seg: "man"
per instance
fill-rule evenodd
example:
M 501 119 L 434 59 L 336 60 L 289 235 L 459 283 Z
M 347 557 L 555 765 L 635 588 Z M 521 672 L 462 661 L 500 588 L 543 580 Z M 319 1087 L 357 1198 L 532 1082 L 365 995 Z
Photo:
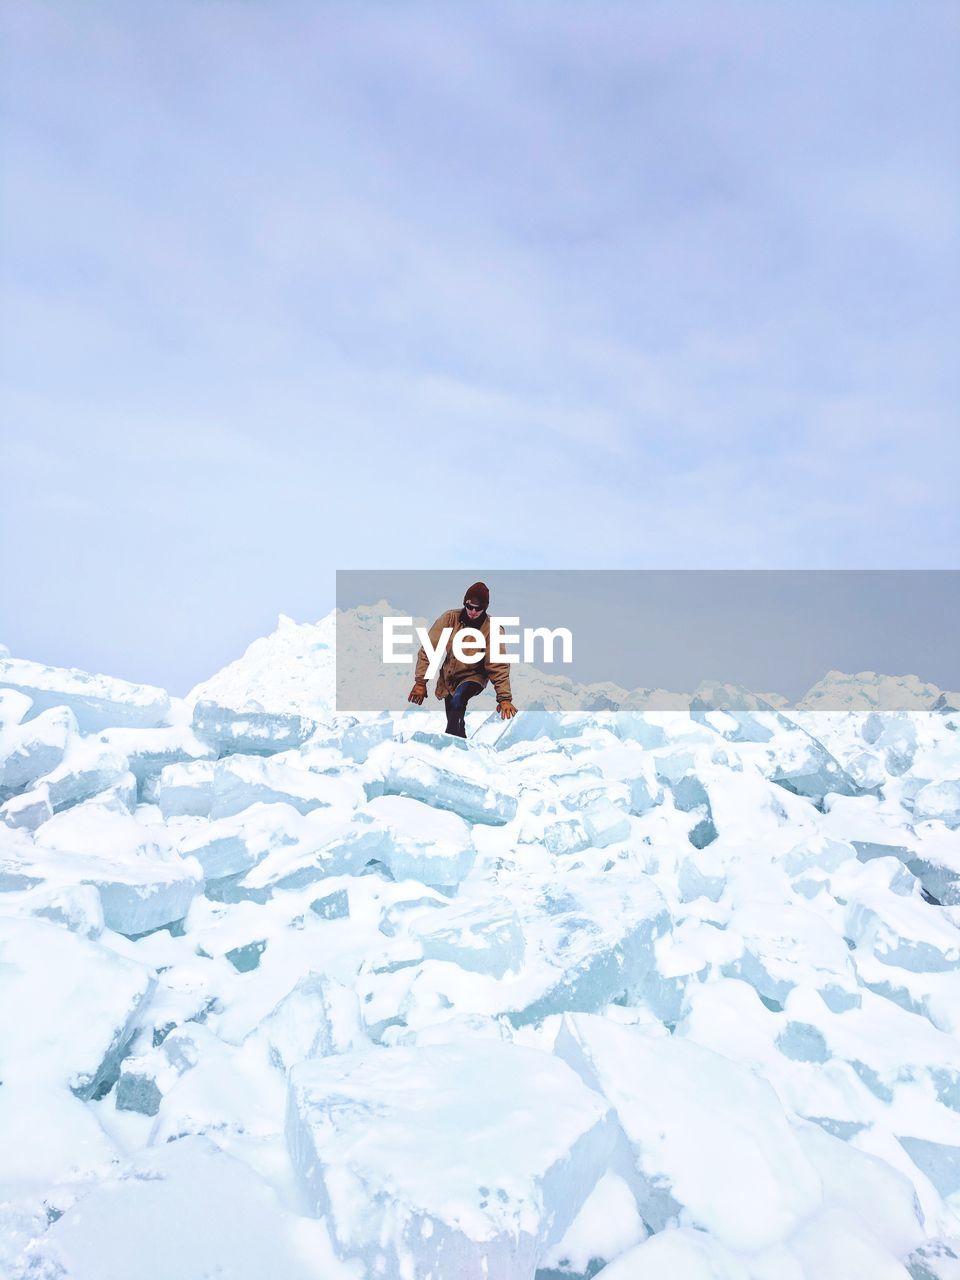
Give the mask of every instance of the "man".
M 508 663 L 490 663 L 487 659 L 490 643 L 490 622 L 487 612 L 490 591 L 483 582 L 475 582 L 465 593 L 462 609 L 449 610 L 439 617 L 429 631 L 431 645 L 435 651 L 444 627 L 452 628 L 445 658 L 437 679 L 436 696 L 444 700 L 447 718 L 446 733 L 465 738 L 465 714 L 467 702 L 486 687 L 491 679 L 497 694 L 498 708 L 502 719 L 512 718 L 518 711 L 512 702 Z M 466 664 L 455 657 L 452 647 L 456 633 L 466 627 L 482 633 L 485 647 L 476 646 L 477 660 Z M 417 656 L 414 685 L 407 701 L 422 705 L 427 693 L 426 673 L 429 662 L 425 649 L 421 647 Z M 472 653 L 468 640 L 465 652 Z

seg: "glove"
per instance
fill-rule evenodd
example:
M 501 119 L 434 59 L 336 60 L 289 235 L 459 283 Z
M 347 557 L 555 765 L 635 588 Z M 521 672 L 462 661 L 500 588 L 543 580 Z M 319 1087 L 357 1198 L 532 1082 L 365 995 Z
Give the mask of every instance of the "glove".
M 427 694 L 427 689 L 424 683 L 417 682 L 414 685 L 408 697 L 409 702 L 418 704 L 422 704 Z
M 498 704 L 501 719 L 505 720 L 514 717 L 517 713 L 517 708 L 509 701 L 503 701 Z

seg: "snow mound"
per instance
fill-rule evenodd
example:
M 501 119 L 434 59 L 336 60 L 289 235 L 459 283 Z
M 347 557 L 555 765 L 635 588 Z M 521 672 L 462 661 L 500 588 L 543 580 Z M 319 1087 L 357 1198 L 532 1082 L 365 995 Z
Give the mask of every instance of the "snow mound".
M 22 1280 L 219 1275 L 448 1280 L 574 1280 L 662 1275 L 740 1280 L 945 1280 L 960 1255 L 960 725 L 939 691 L 912 678 L 830 673 L 800 710 L 721 681 L 704 684 L 678 708 L 651 692 L 596 687 L 594 710 L 563 711 L 560 686 L 533 677 L 511 722 L 471 712 L 467 740 L 448 739 L 438 705 L 394 715 L 334 715 L 334 615 L 313 626 L 281 619 L 279 628 L 179 704 L 146 687 L 0 658 L 0 1149 L 0 1273 Z M 388 605 L 383 600 L 359 617 L 371 629 Z

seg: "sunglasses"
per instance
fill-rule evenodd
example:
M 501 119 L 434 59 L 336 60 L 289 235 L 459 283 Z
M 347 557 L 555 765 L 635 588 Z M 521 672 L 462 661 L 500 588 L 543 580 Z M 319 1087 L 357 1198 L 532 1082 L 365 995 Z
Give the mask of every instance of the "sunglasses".
M 467 601 L 469 602 L 465 602 L 465 609 L 471 612 L 480 612 L 483 610 L 483 606 Z

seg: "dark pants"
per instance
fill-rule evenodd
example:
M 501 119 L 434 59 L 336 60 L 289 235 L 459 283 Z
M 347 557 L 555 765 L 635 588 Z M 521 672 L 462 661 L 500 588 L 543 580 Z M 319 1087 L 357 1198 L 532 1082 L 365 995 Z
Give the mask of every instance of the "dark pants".
M 446 733 L 465 739 L 465 714 L 467 703 L 470 698 L 481 692 L 481 687 L 477 682 L 470 680 L 464 680 L 458 685 L 453 694 L 444 698 L 447 720 Z

